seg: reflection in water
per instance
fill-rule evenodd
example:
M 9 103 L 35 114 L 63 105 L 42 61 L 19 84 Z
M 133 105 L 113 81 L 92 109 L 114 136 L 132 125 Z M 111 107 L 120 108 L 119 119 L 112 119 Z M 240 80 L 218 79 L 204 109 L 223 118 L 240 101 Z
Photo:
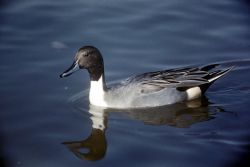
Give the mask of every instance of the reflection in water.
M 62 143 L 65 144 L 77 157 L 81 159 L 92 160 L 92 161 L 102 159 L 105 155 L 107 147 L 107 144 L 105 136 L 105 131 L 101 131 L 103 130 L 93 128 L 91 133 L 89 137 L 87 139 L 79 141 L 74 141 L 66 142 Z
M 83 159 L 95 161 L 96 160 L 102 159 L 105 155 L 107 147 L 107 144 L 105 134 L 107 119 L 107 112 L 106 112 L 100 108 L 96 108 L 90 107 L 89 111 L 92 116 L 91 115 L 92 125 L 92 130 L 90 136 L 86 139 L 79 141 L 72 141 L 62 143 L 65 144 L 78 158 Z
M 69 150 L 73 152 L 75 155 L 81 159 L 92 160 L 92 161 L 102 159 L 105 155 L 107 147 L 107 143 L 105 135 L 105 131 L 107 127 L 108 114 L 115 112 L 120 112 L 125 113 L 128 117 L 144 122 L 145 124 L 156 125 L 167 125 L 176 127 L 181 128 L 186 128 L 196 123 L 209 120 L 209 119 L 213 118 L 212 113 L 208 111 L 213 107 L 208 105 L 209 104 L 208 100 L 204 97 L 204 98 L 184 103 L 177 104 L 166 106 L 154 108 L 150 108 L 130 110 L 120 110 L 118 111 L 114 109 L 105 109 L 98 107 L 92 106 L 90 105 L 89 113 L 91 114 L 92 126 L 92 131 L 89 137 L 86 139 L 78 141 L 69 141 L 62 143 L 67 146 Z M 217 106 L 215 110 L 222 111 L 222 109 Z
M 129 111 L 127 112 L 129 116 L 129 117 L 142 121 L 146 124 L 155 125 L 167 125 L 176 127 L 181 128 L 186 128 L 192 125 L 193 124 L 211 119 L 213 117 L 211 112 L 209 113 L 208 101 L 205 97 L 201 99 L 198 99 L 184 103 L 169 105 L 170 106 L 159 107 L 151 109 L 139 110 L 135 112 L 136 111 Z M 217 109 L 219 109 L 218 106 Z

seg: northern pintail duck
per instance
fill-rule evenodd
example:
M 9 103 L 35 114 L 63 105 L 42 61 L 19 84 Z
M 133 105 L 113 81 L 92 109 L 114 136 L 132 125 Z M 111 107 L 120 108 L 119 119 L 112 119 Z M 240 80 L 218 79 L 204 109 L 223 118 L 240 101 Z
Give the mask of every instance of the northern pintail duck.
M 215 68 L 220 64 L 213 64 L 201 67 L 188 67 L 150 72 L 133 76 L 112 87 L 107 87 L 105 81 L 103 57 L 98 49 L 92 46 L 83 46 L 78 50 L 73 63 L 65 72 L 60 75 L 61 78 L 66 77 L 79 70 L 80 69 L 85 69 L 89 72 L 90 78 L 90 83 L 89 100 L 92 105 L 110 108 L 136 108 L 162 106 L 195 99 L 201 97 L 212 83 L 224 75 L 232 69 L 232 67 L 223 70 Z

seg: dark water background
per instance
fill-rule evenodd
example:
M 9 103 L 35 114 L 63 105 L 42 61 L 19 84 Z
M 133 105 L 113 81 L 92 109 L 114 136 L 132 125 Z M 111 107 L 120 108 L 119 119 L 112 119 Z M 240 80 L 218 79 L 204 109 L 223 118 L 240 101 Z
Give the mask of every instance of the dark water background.
M 250 99 L 250 3 L 246 0 L 98 0 L 59 0 L 14 0 L 10 1 L 2 0 L 0 4 L 0 99 L 0 166 L 47 167 L 107 166 L 178 167 L 184 166 L 213 167 L 243 166 L 243 162 L 249 161 L 250 139 Z M 106 69 L 106 78 L 109 84 L 136 73 L 197 64 L 222 63 L 223 66 L 235 65 L 234 70 L 214 84 L 206 94 L 207 99 L 188 104 L 150 110 L 121 112 L 113 111 L 98 111 L 90 109 L 87 97 L 87 90 L 89 86 L 89 78 L 86 72 L 79 72 L 66 79 L 59 79 L 59 74 L 69 66 L 77 49 L 83 45 L 94 45 L 100 49 L 104 57 Z M 92 128 L 92 120 L 98 119 L 103 130 Z M 80 154 L 76 150 L 86 153 L 91 150 L 90 154 Z

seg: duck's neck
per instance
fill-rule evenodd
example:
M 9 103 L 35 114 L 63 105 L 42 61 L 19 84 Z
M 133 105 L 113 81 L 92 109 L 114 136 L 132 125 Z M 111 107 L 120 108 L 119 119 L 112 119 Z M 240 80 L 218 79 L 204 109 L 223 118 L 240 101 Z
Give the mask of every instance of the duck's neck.
M 104 98 L 105 98 L 106 84 L 105 85 L 104 74 L 103 76 L 102 74 L 98 80 L 91 80 L 90 85 L 89 99 L 91 104 L 93 105 L 106 107 L 107 105 Z
M 104 80 L 104 67 L 103 63 L 100 63 L 100 64 L 87 69 L 89 73 L 91 81 L 96 81 L 100 80 L 101 76 Z
M 92 68 L 89 68 L 88 70 L 90 77 L 91 83 L 91 87 L 96 88 L 94 89 L 101 91 L 99 92 L 107 90 L 106 89 L 106 85 L 104 71 L 104 66 L 102 62 L 101 64 Z
M 96 91 L 100 92 L 104 92 L 106 90 L 106 86 L 104 74 L 103 76 L 102 74 L 98 80 L 91 80 L 90 83 L 90 91 L 92 91 L 92 92 L 94 91 L 98 92 Z

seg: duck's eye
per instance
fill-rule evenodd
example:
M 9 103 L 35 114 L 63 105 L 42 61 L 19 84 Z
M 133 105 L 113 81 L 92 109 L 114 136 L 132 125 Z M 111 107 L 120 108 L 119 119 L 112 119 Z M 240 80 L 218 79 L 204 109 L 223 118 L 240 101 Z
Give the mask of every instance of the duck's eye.
M 84 57 L 88 57 L 89 55 L 90 54 L 85 54 Z

